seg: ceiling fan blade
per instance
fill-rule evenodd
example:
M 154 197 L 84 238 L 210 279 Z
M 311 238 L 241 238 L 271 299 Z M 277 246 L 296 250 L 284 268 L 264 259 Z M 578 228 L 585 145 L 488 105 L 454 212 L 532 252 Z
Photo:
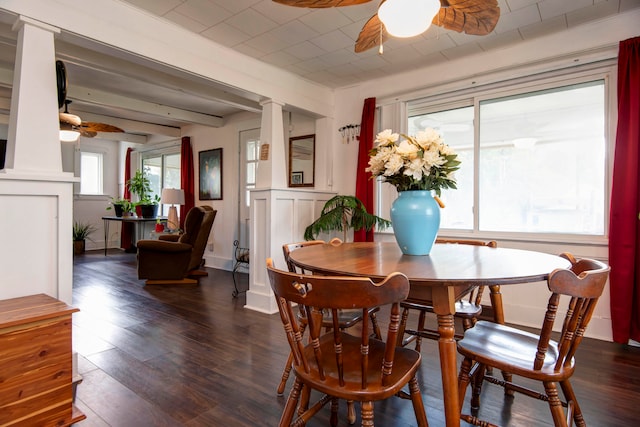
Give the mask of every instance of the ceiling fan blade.
M 103 123 L 91 122 L 82 122 L 80 129 L 86 132 L 112 132 L 123 133 L 124 130 L 115 126 Z
M 85 129 L 80 128 L 79 131 L 81 136 L 89 138 L 92 138 L 96 136 L 97 134 L 97 132 L 84 130 Z
M 356 42 L 355 48 L 355 52 L 359 53 L 378 46 L 383 43 L 388 39 L 388 34 L 379 18 L 377 13 L 369 19 L 364 26 L 361 31 Z
M 285 5 L 290 6 L 298 7 L 315 8 L 324 8 L 335 7 L 348 6 L 362 4 L 370 2 L 372 0 L 273 0 L 274 2 Z
M 500 16 L 500 9 L 496 0 L 448 0 L 449 7 L 442 7 L 439 12 L 433 20 L 432 23 L 447 29 L 472 35 L 487 35 L 494 29 Z

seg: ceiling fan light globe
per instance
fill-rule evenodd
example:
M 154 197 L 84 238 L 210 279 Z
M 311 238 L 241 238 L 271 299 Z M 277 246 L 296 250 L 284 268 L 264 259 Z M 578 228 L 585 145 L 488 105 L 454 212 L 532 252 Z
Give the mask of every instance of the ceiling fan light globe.
M 441 5 L 439 0 L 387 0 L 378 8 L 378 16 L 380 20 L 384 25 L 386 30 L 391 36 L 404 38 L 416 36 L 427 30 L 430 26 L 433 19 L 439 11 Z
M 63 130 L 61 129 L 59 133 L 59 137 L 60 141 L 67 142 L 73 142 L 77 141 L 80 136 L 79 132 L 75 130 Z

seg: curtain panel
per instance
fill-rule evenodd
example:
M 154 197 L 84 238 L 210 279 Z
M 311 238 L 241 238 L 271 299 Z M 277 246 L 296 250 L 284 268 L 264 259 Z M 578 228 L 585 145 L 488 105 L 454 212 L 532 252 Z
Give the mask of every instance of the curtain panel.
M 194 168 L 193 153 L 190 141 L 190 137 L 182 137 L 181 144 L 181 156 L 180 160 L 181 164 L 181 188 L 183 189 L 185 196 L 185 204 L 180 206 L 180 228 L 184 230 L 184 222 L 187 212 L 195 206 L 194 181 Z
M 371 179 L 371 173 L 364 171 L 368 167 L 369 153 L 373 146 L 376 103 L 376 98 L 366 98 L 364 103 L 361 122 L 357 168 L 355 196 L 363 202 L 364 206 L 369 213 L 373 213 L 374 209 L 373 181 Z M 365 241 L 374 242 L 374 229 L 368 231 L 361 229 L 354 232 L 354 242 L 360 242 Z
M 609 238 L 610 288 L 611 295 L 610 304 L 614 342 L 628 343 L 629 339 L 640 341 L 640 154 L 640 36 L 620 42 L 618 62 L 618 119 L 615 150 L 610 216 Z

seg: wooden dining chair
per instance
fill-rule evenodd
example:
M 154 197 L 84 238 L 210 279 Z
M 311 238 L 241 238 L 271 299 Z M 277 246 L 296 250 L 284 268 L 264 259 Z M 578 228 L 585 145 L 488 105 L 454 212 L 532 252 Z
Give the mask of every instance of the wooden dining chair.
M 569 254 L 561 254 L 573 263 L 570 269 L 556 269 L 549 276 L 547 285 L 551 293 L 540 333 L 534 334 L 516 328 L 485 321 L 478 321 L 457 344 L 458 352 L 464 357 L 459 374 L 459 389 L 461 406 L 468 386 L 472 382 L 471 408 L 479 408 L 481 388 L 484 380 L 532 397 L 548 401 L 555 427 L 571 425 L 572 419 L 578 427 L 586 425 L 570 381 L 576 365 L 575 354 L 588 325 L 597 302 L 603 291 L 610 269 L 606 264 L 592 259 L 577 260 Z M 490 366 L 528 379 L 542 382 L 545 392 L 540 392 L 511 381 L 502 380 L 487 374 L 484 368 Z M 558 341 L 551 340 L 552 332 L 562 295 L 568 297 L 567 309 L 561 325 Z M 491 425 L 470 415 L 463 415 L 462 419 L 474 425 Z M 565 400 L 561 402 L 556 383 L 560 384 Z M 568 407 L 566 417 L 562 406 Z
M 304 271 L 296 266 L 290 259 L 290 252 L 304 247 L 327 243 L 322 240 L 313 240 L 287 244 L 283 244 L 283 252 L 285 261 L 289 272 L 297 273 L 310 274 L 310 272 Z M 361 310 L 353 309 L 338 310 L 338 327 L 344 330 L 354 326 L 362 321 L 362 314 Z M 293 359 L 293 353 L 290 353 L 283 372 L 280 384 L 278 385 L 277 394 L 282 395 L 291 372 Z M 370 319 L 374 337 L 378 339 L 382 339 L 380 328 L 378 324 L 376 314 L 379 310 L 379 307 L 373 307 L 369 309 L 368 314 Z M 298 311 L 298 320 L 302 327 L 301 332 L 303 335 L 306 327 L 306 315 L 301 305 Z M 347 419 L 351 425 L 355 422 L 355 411 L 351 402 L 349 402 Z M 326 330 L 330 330 L 333 326 L 332 319 L 326 318 L 323 325 Z M 328 243 L 334 245 L 338 245 L 342 243 L 341 239 L 335 238 Z
M 292 354 L 295 381 L 284 408 L 279 426 L 305 425 L 324 405 L 331 402 L 331 426 L 337 425 L 338 400 L 361 401 L 362 426 L 374 426 L 374 402 L 386 399 L 395 395 L 408 384 L 414 411 L 419 426 L 428 426 L 426 414 L 416 375 L 421 363 L 421 354 L 412 349 L 397 347 L 397 339 L 400 314 L 399 302 L 407 297 L 409 290 L 408 278 L 400 273 L 392 273 L 379 283 L 359 277 L 307 275 L 276 270 L 270 258 L 267 262 L 268 276 L 277 301 L 280 315 Z M 390 304 L 389 324 L 385 341 L 371 338 L 368 332 L 369 309 Z M 338 310 L 360 309 L 363 326 L 360 336 L 352 335 L 340 327 Z M 304 327 L 295 311 L 294 304 L 304 308 L 309 339 L 306 345 L 301 331 Z M 317 403 L 310 406 L 304 399 L 310 396 L 312 389 L 323 394 Z M 332 324 L 332 330 L 326 333 L 324 325 L 329 320 Z M 297 406 L 299 415 L 294 421 Z
M 408 299 L 400 305 L 403 309 L 400 330 L 400 336 L 402 339 L 402 346 L 406 346 L 415 340 L 415 350 L 421 351 L 422 338 L 439 339 L 438 330 L 426 327 L 427 313 L 433 313 L 433 306 L 425 303 Z M 462 319 L 463 329 L 466 330 L 473 326 L 482 312 L 482 308 L 481 301 L 484 290 L 484 286 L 479 286 L 474 289 L 464 298 L 455 302 L 455 318 Z M 499 285 L 491 285 L 491 302 L 494 313 L 494 320 L 500 323 L 504 323 L 504 314 Z M 485 246 L 493 248 L 497 247 L 496 241 L 488 241 L 461 239 L 446 239 L 438 238 L 435 244 L 455 244 L 479 246 Z M 418 323 L 416 329 L 406 329 L 410 310 L 415 310 L 419 312 Z M 456 339 L 460 339 L 463 334 L 456 334 Z

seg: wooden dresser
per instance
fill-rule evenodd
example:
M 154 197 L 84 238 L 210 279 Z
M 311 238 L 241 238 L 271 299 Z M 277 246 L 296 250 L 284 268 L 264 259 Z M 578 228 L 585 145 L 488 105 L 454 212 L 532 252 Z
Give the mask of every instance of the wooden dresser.
M 72 313 L 78 310 L 52 297 L 42 294 L 0 301 L 0 427 L 11 426 L 67 426 L 86 418 L 72 403 Z

